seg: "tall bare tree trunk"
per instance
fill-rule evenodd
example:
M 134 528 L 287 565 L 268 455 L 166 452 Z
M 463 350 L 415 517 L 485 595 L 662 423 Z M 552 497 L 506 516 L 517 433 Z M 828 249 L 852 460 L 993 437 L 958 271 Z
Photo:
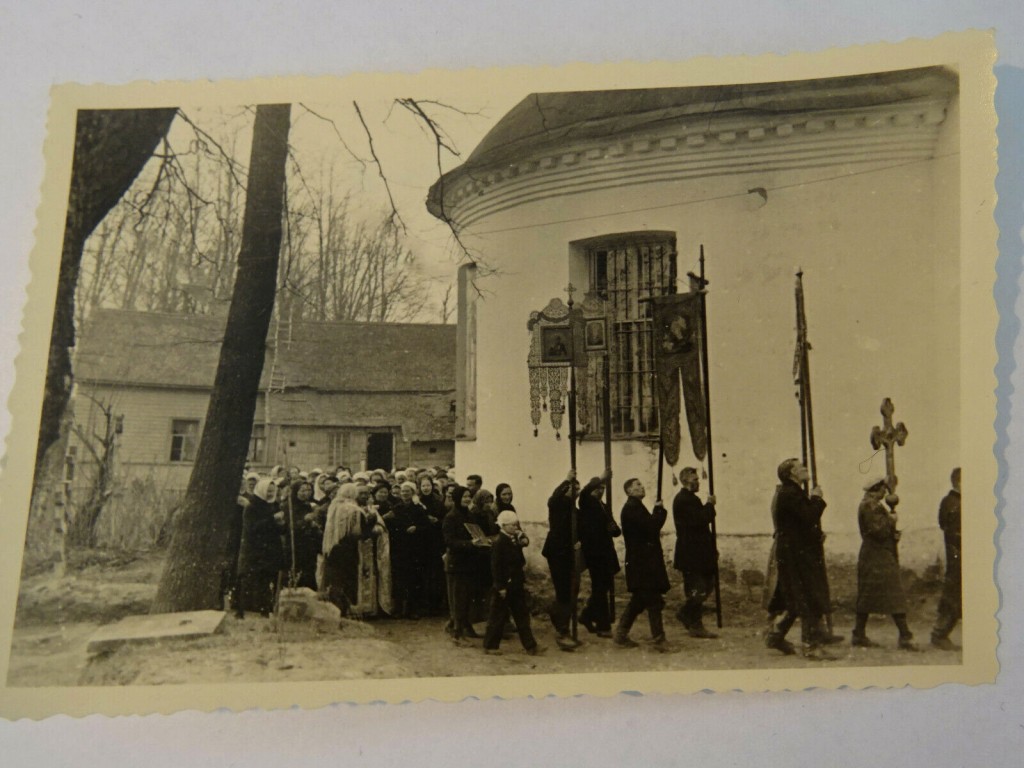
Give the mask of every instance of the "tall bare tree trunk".
M 176 517 L 168 558 L 152 609 L 153 613 L 220 608 L 222 595 L 222 574 L 232 554 L 228 552 L 230 530 L 249 442 L 265 355 L 265 345 L 273 308 L 282 235 L 283 197 L 291 105 L 259 105 L 254 122 L 248 187 L 237 273 L 219 363 L 204 429 L 186 495 Z
M 51 516 L 56 505 L 62 502 L 59 486 L 63 473 L 65 451 L 70 424 L 68 407 L 73 384 L 71 349 L 75 343 L 75 299 L 84 245 L 88 237 L 132 184 L 169 128 L 177 110 L 170 108 L 131 110 L 80 110 L 77 117 L 72 173 L 51 335 L 35 462 L 27 544 L 47 550 L 54 541 L 44 544 L 34 540 L 38 534 L 48 538 L 55 534 Z

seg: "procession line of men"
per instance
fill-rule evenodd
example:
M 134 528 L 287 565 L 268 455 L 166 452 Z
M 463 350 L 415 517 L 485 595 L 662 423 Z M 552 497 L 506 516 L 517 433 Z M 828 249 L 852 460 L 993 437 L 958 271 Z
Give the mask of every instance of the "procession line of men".
M 600 500 L 612 474 L 608 471 L 593 479 L 581 492 L 573 470 L 549 498 L 549 536 L 544 548 L 556 596 L 549 613 L 561 647 L 568 650 L 577 644 L 569 635 L 571 580 L 582 564 L 591 572 L 592 594 L 579 620 L 598 637 L 612 637 L 618 648 L 638 647 L 629 632 L 637 618 L 646 611 L 653 648 L 667 652 L 674 650 L 667 641 L 662 614 L 670 587 L 660 539 L 668 514 L 660 498 L 649 511 L 643 501 L 647 493 L 641 480 L 631 477 L 623 486 L 627 497 L 621 513 L 621 530 Z M 821 518 L 826 506 L 820 486 L 804 491 L 810 472 L 797 458 L 784 460 L 777 469 L 779 483 L 772 504 L 774 536 L 765 601 L 772 625 L 765 635 L 765 646 L 791 656 L 797 650 L 785 637 L 799 618 L 803 657 L 824 662 L 835 658 L 824 647 L 845 640 L 825 627 L 822 619 L 832 611 L 824 551 Z M 907 600 L 900 576 L 898 553 L 899 532 L 895 497 L 883 476 L 867 481 L 857 515 L 863 543 L 859 554 L 856 618 L 850 641 L 853 647 L 872 648 L 880 645 L 867 636 L 866 629 L 870 614 L 890 614 L 899 632 L 898 650 L 920 651 L 907 622 Z M 672 504 L 677 537 L 672 566 L 683 574 L 683 604 L 676 616 L 692 638 L 716 639 L 703 625 L 704 604 L 714 588 L 718 557 L 713 530 L 716 498 L 711 494 L 703 503 L 697 495 L 701 483 L 696 468 L 686 467 L 680 473 L 681 488 Z M 961 534 L 960 468 L 951 473 L 952 488 L 940 505 L 939 522 L 946 544 L 946 575 L 936 623 L 931 636 L 932 645 L 942 650 L 957 650 L 949 637 L 961 616 L 960 538 Z M 611 579 L 619 569 L 612 539 L 621 534 L 626 542 L 626 584 L 631 597 L 612 634 L 607 609 Z M 579 541 L 575 546 L 569 536 L 573 501 L 579 496 Z
M 348 615 L 409 617 L 443 611 L 450 617 L 446 629 L 457 646 L 479 638 L 472 623 L 487 614 L 483 650 L 495 655 L 506 632 L 517 632 L 527 654 L 544 652 L 532 632 L 523 553 L 530 541 L 521 529 L 508 484 L 497 485 L 497 497 L 483 487 L 480 475 L 469 475 L 465 487 L 450 482 L 449 472 L 433 470 L 380 475 L 312 472 L 312 479 L 295 469 L 294 476 L 249 477 L 241 498 L 236 609 L 269 613 L 274 602 L 273 584 L 286 559 L 281 535 L 288 516 L 293 527 L 299 584 L 314 588 Z M 619 649 L 639 646 L 629 635 L 636 620 L 646 612 L 653 649 L 671 653 L 662 616 L 670 584 L 660 537 L 669 513 L 660 499 L 648 510 L 644 485 L 639 478 L 627 479 L 619 525 L 603 500 L 612 477 L 610 469 L 581 487 L 572 469 L 547 500 L 549 529 L 542 551 L 555 593 L 547 611 L 560 649 L 570 651 L 581 645 L 571 630 L 581 573 L 588 572 L 592 591 L 577 619 L 589 633 L 612 640 Z M 820 486 L 804 491 L 810 474 L 799 460 L 791 457 L 777 467 L 778 484 L 771 506 L 774 535 L 764 597 L 771 624 L 764 645 L 789 656 L 797 651 L 786 635 L 799 618 L 803 656 L 813 660 L 833 659 L 824 647 L 844 640 L 822 624 L 832 609 L 825 561 L 821 520 L 826 504 Z M 883 476 L 867 482 L 857 516 L 863 543 L 858 560 L 858 595 L 851 644 L 862 649 L 878 646 L 865 632 L 870 614 L 890 614 L 899 631 L 898 649 L 918 651 L 906 619 L 907 601 L 900 578 L 896 502 Z M 703 623 L 704 604 L 713 591 L 719 562 L 714 532 L 716 498 L 712 495 L 701 501 L 698 469 L 686 467 L 679 474 L 681 488 L 671 504 L 677 538 L 671 565 L 682 574 L 683 600 L 677 616 L 691 638 L 716 639 Z M 944 650 L 955 650 L 949 635 L 961 618 L 960 519 L 960 468 L 951 474 L 952 489 L 940 504 L 939 521 L 946 544 L 946 576 L 931 645 Z M 625 545 L 625 583 L 631 596 L 615 623 L 614 580 L 621 569 L 614 540 L 621 536 Z M 277 504 L 277 487 L 291 494 L 287 504 Z

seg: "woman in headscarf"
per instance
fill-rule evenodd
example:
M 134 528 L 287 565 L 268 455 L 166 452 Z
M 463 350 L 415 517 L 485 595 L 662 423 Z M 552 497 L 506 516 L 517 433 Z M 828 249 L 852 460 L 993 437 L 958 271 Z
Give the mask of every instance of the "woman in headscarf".
M 478 551 L 475 563 L 471 616 L 474 622 L 486 620 L 489 613 L 489 599 L 492 580 L 489 546 Z M 494 508 L 494 495 L 486 489 L 479 489 L 473 497 L 470 509 L 470 520 L 479 527 L 490 544 L 500 531 L 495 520 L 497 515 Z
M 296 586 L 316 590 L 316 580 L 317 560 L 322 548 L 323 530 L 326 519 L 326 510 L 322 507 L 314 507 L 312 503 L 313 485 L 306 480 L 293 483 L 291 490 L 291 509 L 288 518 L 294 526 L 294 540 L 295 552 Z
M 426 512 L 426 533 L 423 540 L 424 584 L 424 598 L 426 609 L 430 615 L 443 615 L 447 607 L 447 594 L 443 559 L 445 548 L 442 526 L 442 522 L 446 513 L 441 492 L 437 489 L 430 474 L 421 472 L 418 482 L 418 496 L 419 502 Z
M 451 632 L 453 640 L 457 645 L 464 645 L 463 638 L 480 638 L 472 626 L 470 612 L 477 557 L 481 547 L 485 546 L 481 540 L 475 539 L 466 526 L 471 522 L 467 489 L 456 484 L 452 489 L 452 508 L 443 520 L 443 533 L 446 546 L 446 570 L 451 586 L 449 601 L 451 616 Z
M 506 510 L 515 512 L 517 511 L 513 503 L 513 492 L 511 486 L 507 483 L 499 483 L 496 488 L 495 493 L 495 503 L 497 512 L 499 513 Z
M 253 498 L 243 512 L 242 529 L 238 567 L 240 590 L 237 616 L 242 617 L 245 611 L 256 611 L 266 618 L 273 611 L 278 573 L 286 567 L 280 536 L 280 528 L 275 519 L 277 508 L 277 487 L 271 478 L 265 477 L 258 481 L 253 492 Z
M 579 496 L 578 532 L 584 563 L 590 574 L 591 594 L 579 618 L 580 623 L 590 632 L 606 638 L 612 637 L 611 614 L 611 605 L 614 575 L 619 572 L 620 566 L 613 539 L 621 535 L 621 530 L 603 502 L 606 481 L 610 480 L 610 476 L 606 478 L 593 477 L 583 488 Z
M 391 489 L 389 485 L 385 483 L 380 483 L 375 488 L 372 502 L 375 506 L 379 514 L 386 519 L 387 513 L 391 511 L 394 506 L 391 494 Z
M 390 544 L 392 583 L 396 618 L 418 618 L 423 608 L 423 590 L 424 542 L 427 532 L 426 510 L 421 506 L 416 498 L 416 485 L 406 481 L 401 488 L 402 500 L 383 517 L 388 529 Z
M 314 492 L 313 493 L 313 502 L 316 504 L 321 504 L 327 494 L 324 485 L 324 483 L 329 476 L 328 474 L 321 472 L 312 479 Z

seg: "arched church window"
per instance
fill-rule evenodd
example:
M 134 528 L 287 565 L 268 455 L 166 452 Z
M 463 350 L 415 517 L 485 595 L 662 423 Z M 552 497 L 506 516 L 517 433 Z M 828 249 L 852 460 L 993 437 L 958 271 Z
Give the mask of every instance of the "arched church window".
M 640 437 L 657 436 L 658 428 L 654 375 L 652 317 L 650 298 L 675 293 L 677 272 L 675 238 L 672 233 L 647 233 L 613 236 L 585 242 L 584 249 L 589 277 L 589 291 L 604 302 L 608 334 L 609 393 L 611 404 L 612 435 L 618 437 Z M 600 435 L 602 427 L 599 371 L 600 366 L 591 366 L 588 372 L 586 385 L 594 395 L 585 398 L 590 424 L 596 427 L 591 434 Z

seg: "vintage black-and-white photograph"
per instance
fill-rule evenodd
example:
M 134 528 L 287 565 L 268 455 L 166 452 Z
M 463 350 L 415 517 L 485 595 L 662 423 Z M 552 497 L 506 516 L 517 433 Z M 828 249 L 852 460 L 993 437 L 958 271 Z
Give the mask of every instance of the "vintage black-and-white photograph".
M 966 269 L 990 269 L 991 243 L 965 244 L 962 205 L 964 145 L 991 137 L 965 135 L 965 115 L 987 114 L 977 96 L 962 104 L 964 71 L 950 58 L 897 66 L 826 68 L 797 77 L 667 82 L 663 68 L 648 84 L 551 88 L 545 75 L 397 82 L 398 89 L 304 85 L 290 103 L 251 88 L 228 102 L 178 88 L 147 104 L 143 88 L 111 109 L 85 91 L 64 93 L 74 119 L 50 140 L 68 149 L 55 250 L 37 256 L 52 265 L 49 346 L 41 406 L 7 683 L 11 687 L 269 683 L 667 672 L 696 673 L 679 688 L 715 688 L 718 672 L 764 670 L 770 686 L 858 684 L 965 678 L 966 637 L 977 637 L 979 669 L 990 670 L 992 617 L 962 600 L 962 564 L 992 596 L 991 566 L 961 546 L 961 465 L 988 477 L 992 456 L 965 456 L 965 394 L 977 384 L 965 362 Z M 972 316 L 987 333 L 993 314 L 985 303 Z M 994 530 L 991 508 L 969 515 Z

